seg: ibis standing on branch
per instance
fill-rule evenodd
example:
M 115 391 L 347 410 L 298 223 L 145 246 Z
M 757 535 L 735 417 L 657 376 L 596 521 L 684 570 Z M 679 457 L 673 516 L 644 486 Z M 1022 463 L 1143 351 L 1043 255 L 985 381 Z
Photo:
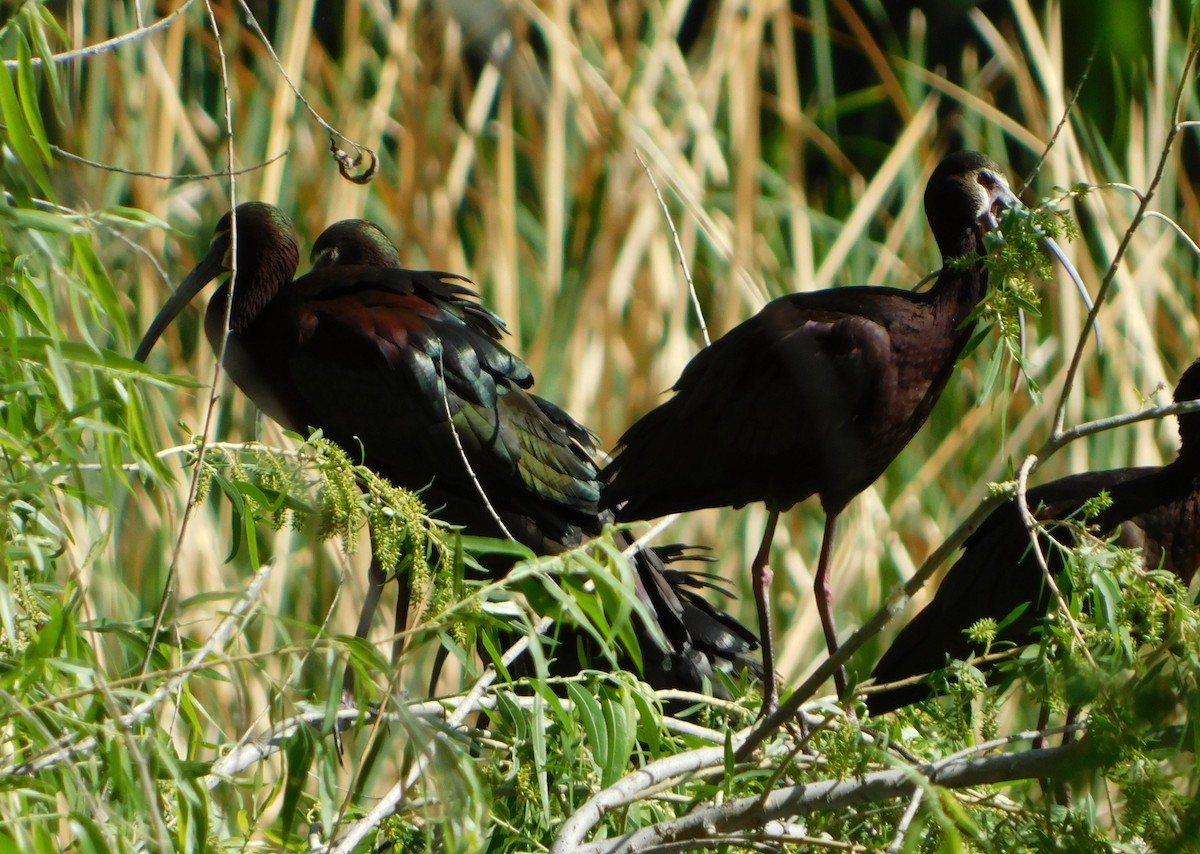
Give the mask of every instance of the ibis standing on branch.
M 869 285 L 795 293 L 774 300 L 693 357 L 673 387 L 674 395 L 638 420 L 619 440 L 614 459 L 602 473 L 602 506 L 614 508 L 619 521 L 644 519 L 701 508 L 765 503 L 769 520 L 752 566 L 752 583 L 758 609 L 766 685 L 764 711 L 776 706 L 770 604 L 770 548 L 780 512 L 817 493 L 827 517 L 814 582 L 816 602 L 828 650 L 838 648 L 829 577 L 836 521 L 850 500 L 874 482 L 927 420 L 975 326 L 968 319 L 988 289 L 984 235 L 1003 210 L 1019 205 L 998 165 L 980 153 L 965 150 L 946 156 L 933 171 L 924 197 L 926 216 L 942 256 L 943 268 L 935 283 L 924 293 Z M 844 673 L 837 671 L 838 694 L 845 694 Z M 1047 248 L 1063 260 L 1056 246 L 1046 237 Z

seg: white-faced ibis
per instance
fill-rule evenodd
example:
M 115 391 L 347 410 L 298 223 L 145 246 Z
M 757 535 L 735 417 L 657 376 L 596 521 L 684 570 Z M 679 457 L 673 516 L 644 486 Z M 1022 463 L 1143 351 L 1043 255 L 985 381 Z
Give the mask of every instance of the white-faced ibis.
M 925 212 L 943 259 L 943 271 L 925 293 L 869 285 L 797 293 L 778 298 L 693 357 L 673 387 L 674 395 L 635 423 L 619 440 L 614 460 L 600 475 L 605 484 L 601 505 L 615 508 L 619 520 L 644 519 L 694 509 L 765 502 L 770 515 L 752 570 L 767 675 L 774 673 L 768 594 L 770 548 L 779 513 L 818 493 L 827 518 L 814 583 L 817 605 L 829 650 L 838 647 L 829 586 L 830 556 L 837 516 L 851 499 L 876 480 L 927 419 L 974 328 L 966 319 L 985 295 L 989 279 L 983 261 L 985 228 L 995 227 L 998 211 L 1018 204 L 998 166 L 982 154 L 966 151 L 948 155 L 932 172 L 925 195 Z M 772 709 L 776 701 L 774 682 L 768 678 L 764 706 Z M 844 676 L 838 673 L 838 693 L 844 693 Z
M 352 220 L 332 226 L 314 245 L 315 269 L 294 281 L 299 245 L 290 221 L 274 206 L 250 201 L 220 219 L 209 250 L 156 316 L 135 355 L 142 361 L 170 322 L 207 283 L 231 269 L 233 226 L 236 219 L 236 273 L 217 289 L 204 318 L 207 337 L 219 353 L 224 338 L 224 366 L 234 381 L 266 414 L 301 435 L 313 428 L 397 485 L 418 491 L 437 516 L 478 536 L 510 536 L 539 554 L 560 552 L 599 532 L 603 522 L 597 507 L 599 489 L 589 433 L 560 408 L 525 391 L 533 382 L 528 368 L 502 344 L 503 322 L 482 306 L 464 278 L 444 272 L 401 270 L 395 249 L 375 225 Z M 685 610 L 661 574 L 641 575 L 648 599 L 676 653 L 686 658 L 694 652 L 682 615 Z M 364 631 L 382 577 L 373 565 L 372 586 L 360 631 Z
M 1000 624 L 1019 607 L 1028 605 L 1017 617 L 999 630 L 996 642 L 1020 646 L 1034 641 L 1034 630 L 1051 608 L 1052 598 L 1015 500 L 996 509 L 964 544 L 964 552 L 947 573 L 931 602 L 899 633 L 871 674 L 878 685 L 903 680 L 945 667 L 949 660 L 966 660 L 984 651 L 963 632 L 978 621 L 990 617 Z M 1112 502 L 1086 523 L 1089 530 L 1104 538 L 1115 533 L 1117 546 L 1141 549 L 1141 563 L 1147 570 L 1163 568 L 1188 585 L 1200 564 L 1200 412 L 1179 417 L 1181 445 L 1177 458 L 1166 466 L 1125 468 L 1072 475 L 1028 490 L 1027 505 L 1037 520 L 1047 523 L 1074 518 L 1084 504 L 1106 490 Z M 868 695 L 867 704 L 872 714 L 880 714 L 930 697 L 931 687 L 916 683 Z M 1062 552 L 1050 544 L 1049 534 L 1068 548 L 1076 543 L 1073 527 L 1049 524 L 1038 540 L 1053 574 L 1063 568 Z M 1200 361 L 1196 361 L 1185 371 L 1175 391 L 1176 402 L 1200 399 Z

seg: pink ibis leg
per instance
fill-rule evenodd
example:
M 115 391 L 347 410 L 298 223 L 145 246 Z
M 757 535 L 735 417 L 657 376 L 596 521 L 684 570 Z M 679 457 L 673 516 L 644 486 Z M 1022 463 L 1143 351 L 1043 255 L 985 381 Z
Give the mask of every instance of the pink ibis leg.
M 834 543 L 837 513 L 827 515 L 814 583 L 816 603 L 829 653 L 833 654 L 838 648 L 837 632 L 832 607 L 832 592 L 829 578 L 833 541 Z M 844 669 L 839 666 L 834 675 L 835 685 L 839 698 L 846 696 L 847 683 Z
M 769 565 L 770 551 L 780 511 L 771 508 L 761 544 L 752 564 L 752 586 L 757 607 L 763 654 L 763 704 L 760 714 L 764 716 L 771 714 L 778 705 L 778 696 L 774 658 L 771 612 L 769 595 L 773 574 Z

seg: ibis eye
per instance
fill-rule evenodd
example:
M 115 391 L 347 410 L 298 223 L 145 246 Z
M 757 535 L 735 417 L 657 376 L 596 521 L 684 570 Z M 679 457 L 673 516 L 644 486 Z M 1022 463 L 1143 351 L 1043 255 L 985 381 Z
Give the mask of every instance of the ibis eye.
M 996 189 L 999 185 L 999 180 L 990 171 L 982 170 L 977 175 L 977 182 L 986 189 L 990 191 Z

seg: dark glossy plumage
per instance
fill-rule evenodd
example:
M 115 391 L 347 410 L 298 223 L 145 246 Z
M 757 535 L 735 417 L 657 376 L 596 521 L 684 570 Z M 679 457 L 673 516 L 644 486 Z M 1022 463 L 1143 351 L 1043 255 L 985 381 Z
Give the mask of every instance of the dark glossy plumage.
M 703 678 L 711 676 L 711 657 L 743 662 L 746 653 L 758 646 L 753 633 L 693 591 L 699 587 L 693 575 L 665 567 L 665 562 L 681 557 L 680 549 L 639 551 L 633 556 L 641 598 L 659 624 L 669 644 L 664 650 L 649 634 L 638 629 L 639 642 L 645 654 L 643 669 L 646 679 L 657 686 L 700 688 Z M 558 502 L 557 495 L 563 488 L 557 476 L 555 492 L 529 485 L 516 493 L 517 502 L 512 502 L 513 492 L 487 493 L 493 507 L 516 537 L 539 553 L 566 548 L 595 533 L 613 517 L 597 507 L 594 435 L 563 409 L 535 394 L 509 389 L 507 394 L 496 395 L 495 416 L 505 430 L 516 430 L 522 437 L 520 444 L 526 455 L 545 457 L 548 445 L 571 447 L 582 454 L 587 463 L 572 474 L 583 482 L 577 493 L 589 499 L 564 541 L 547 532 L 545 514 L 529 514 L 529 506 L 540 507 L 547 501 Z M 317 239 L 311 252 L 314 270 L 335 266 L 344 274 L 359 267 L 399 267 L 400 257 L 393 244 L 375 224 L 362 220 L 345 220 L 328 227 Z M 522 401 L 521 411 L 535 416 L 514 424 L 512 417 L 516 400 Z M 479 524 L 463 522 L 472 533 L 481 533 Z M 476 470 L 477 449 L 468 455 Z M 655 656 L 649 652 L 657 648 L 663 655 Z
M 540 553 L 579 544 L 584 534 L 596 534 L 595 509 L 598 491 L 593 464 L 572 433 L 560 429 L 525 389 L 533 383 L 529 369 L 501 343 L 504 323 L 479 304 L 464 278 L 448 273 L 348 264 L 343 257 L 293 281 L 298 247 L 290 222 L 274 207 L 251 201 L 238 207 L 239 289 L 234 300 L 224 364 L 232 379 L 266 414 L 302 435 L 314 426 L 352 454 L 361 447 L 365 463 L 401 485 L 426 488 L 425 501 L 447 521 L 496 537 L 502 533 L 479 497 L 483 488 L 512 537 Z M 174 312 L 148 332 L 136 357 L 143 358 L 169 320 L 205 283 L 225 271 L 230 244 L 230 216 L 219 222 L 210 250 L 179 290 L 188 299 L 167 305 Z M 206 312 L 205 332 L 216 350 L 222 336 L 229 284 L 219 286 Z
M 754 570 L 767 672 L 771 671 L 767 601 L 769 543 L 778 513 L 817 493 L 828 518 L 816 582 L 818 603 L 829 648 L 836 649 L 836 634 L 828 601 L 828 552 L 837 515 L 851 499 L 877 478 L 927 419 L 973 329 L 965 320 L 987 291 L 982 222 L 993 219 L 994 208 L 1016 203 L 998 166 L 978 152 L 961 152 L 946 157 L 932 173 L 925 196 L 926 215 L 943 256 L 943 272 L 927 292 L 880 287 L 849 287 L 793 294 L 779 298 L 700 352 L 688 363 L 674 387 L 675 395 L 644 416 L 620 438 L 615 458 L 603 473 L 603 506 L 616 508 L 617 518 L 627 521 L 706 507 L 765 502 L 772 516 Z M 951 259 L 980 257 L 979 264 L 950 265 Z
M 983 617 L 999 622 L 1023 604 L 1030 603 L 1021 616 L 1001 631 L 997 640 L 1020 646 L 1033 640 L 1031 632 L 1048 611 L 1052 600 L 1015 503 L 1011 502 L 995 510 L 965 543 L 962 555 L 950 569 L 931 602 L 904 627 L 871 673 L 878 684 L 893 682 L 942 668 L 951 660 L 965 660 L 983 651 L 970 643 L 963 631 Z M 1038 519 L 1045 522 L 1070 518 L 1084 503 L 1106 489 L 1112 505 L 1096 517 L 1091 528 L 1104 537 L 1116 531 L 1119 546 L 1141 548 L 1143 564 L 1148 569 L 1161 567 L 1189 583 L 1200 565 L 1200 413 L 1180 417 L 1181 449 L 1176 459 L 1163 467 L 1140 467 L 1090 472 L 1069 476 L 1028 490 L 1027 505 Z M 867 705 L 874 715 L 930 697 L 930 688 L 917 684 L 867 696 Z M 1174 393 L 1177 401 L 1200 399 L 1200 360 L 1188 367 Z M 1041 547 L 1053 572 L 1062 569 L 1061 552 L 1047 547 L 1047 534 L 1041 534 Z M 1068 546 L 1075 542 L 1070 527 L 1053 527 L 1054 537 Z
M 540 555 L 562 551 L 599 532 L 604 520 L 597 508 L 599 491 L 591 434 L 558 407 L 528 392 L 533 380 L 527 367 L 503 345 L 504 323 L 482 306 L 464 278 L 444 272 L 400 270 L 398 253 L 377 227 L 359 220 L 332 225 L 313 246 L 314 270 L 293 281 L 299 251 L 294 231 L 286 217 L 272 206 L 252 201 L 236 208 L 238 266 L 223 363 L 233 380 L 261 409 L 286 427 L 304 435 L 312 427 L 397 485 L 420 491 L 432 513 L 477 535 L 498 537 L 508 534 Z M 229 269 L 232 216 L 228 213 L 218 224 L 211 247 L 155 320 L 136 354 L 142 360 L 177 312 L 207 283 Z M 655 567 L 653 554 L 637 558 L 646 598 L 678 655 L 694 654 L 681 603 Z M 230 290 L 228 281 L 218 288 L 206 312 L 205 329 L 211 343 L 219 351 Z
M 777 299 L 694 356 L 674 386 L 675 395 L 642 417 L 619 439 L 617 456 L 604 473 L 604 505 L 616 507 L 620 519 L 651 518 L 678 511 L 763 501 L 782 511 L 816 493 L 827 512 L 836 513 L 855 495 L 873 482 L 925 422 L 972 330 L 961 323 L 985 294 L 987 281 L 981 264 L 968 270 L 944 272 L 925 293 L 870 285 L 791 294 Z M 980 155 L 965 152 L 946 158 L 930 178 L 925 207 L 945 260 L 983 251 L 977 219 L 992 203 L 979 185 L 966 184 L 983 169 L 999 175 L 998 166 Z

